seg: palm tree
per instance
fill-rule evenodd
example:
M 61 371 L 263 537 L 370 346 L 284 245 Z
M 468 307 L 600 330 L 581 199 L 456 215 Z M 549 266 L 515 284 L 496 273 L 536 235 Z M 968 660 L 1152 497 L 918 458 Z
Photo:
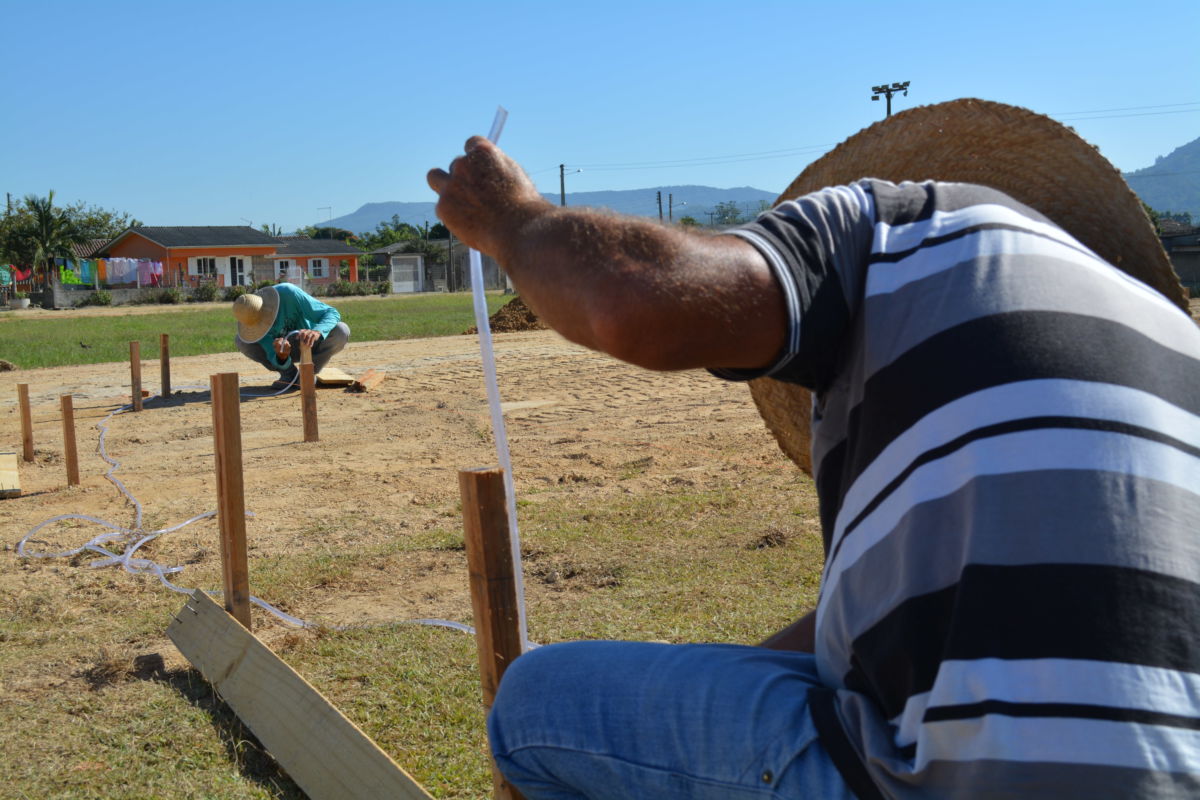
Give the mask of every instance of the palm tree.
M 22 239 L 35 270 L 48 271 L 55 258 L 73 259 L 72 244 L 83 240 L 78 229 L 65 210 L 54 208 L 54 192 L 52 189 L 45 198 L 27 194 L 23 201 L 25 218 L 16 235 Z

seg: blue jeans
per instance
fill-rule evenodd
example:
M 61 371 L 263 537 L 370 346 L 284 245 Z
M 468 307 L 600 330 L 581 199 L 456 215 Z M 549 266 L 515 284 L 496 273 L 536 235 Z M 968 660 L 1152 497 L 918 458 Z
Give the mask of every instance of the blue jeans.
M 580 798 L 626 800 L 633 798 L 735 800 L 781 798 L 854 798 L 819 741 L 805 701 L 808 688 L 820 685 L 813 655 L 737 645 L 670 645 L 649 643 L 586 641 L 545 646 L 522 655 L 507 669 L 488 720 L 489 737 L 500 772 L 529 798 Z
M 350 329 L 344 322 L 340 322 L 316 343 L 312 350 L 314 373 L 319 373 L 334 355 L 341 351 L 349 341 Z M 241 353 L 270 370 L 277 370 L 269 361 L 261 343 L 247 343 L 235 335 L 235 345 Z M 296 336 L 288 339 L 292 343 L 293 367 L 281 372 L 281 379 L 290 380 L 296 372 L 295 364 L 299 363 L 299 346 Z

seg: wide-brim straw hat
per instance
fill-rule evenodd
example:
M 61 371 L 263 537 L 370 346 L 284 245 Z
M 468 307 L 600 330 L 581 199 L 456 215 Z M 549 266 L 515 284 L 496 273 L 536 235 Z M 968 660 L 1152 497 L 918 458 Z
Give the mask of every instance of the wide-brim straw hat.
M 235 299 L 232 310 L 238 322 L 237 335 L 243 341 L 249 343 L 258 342 L 266 335 L 274 323 L 279 310 L 279 295 L 274 287 L 264 287 L 256 292 L 242 295 Z
M 1186 311 L 1188 300 L 1141 202 L 1112 164 L 1071 129 L 1043 115 L 1019 107 L 976 99 L 962 99 L 903 111 L 862 130 L 807 167 L 780 196 L 778 202 L 797 198 L 825 187 L 843 185 L 868 176 L 894 182 L 931 180 L 974 183 L 994 188 L 1039 211 L 1109 263 L 1154 288 Z M 801 386 L 762 377 L 749 383 L 757 407 L 783 452 L 811 475 L 811 394 Z

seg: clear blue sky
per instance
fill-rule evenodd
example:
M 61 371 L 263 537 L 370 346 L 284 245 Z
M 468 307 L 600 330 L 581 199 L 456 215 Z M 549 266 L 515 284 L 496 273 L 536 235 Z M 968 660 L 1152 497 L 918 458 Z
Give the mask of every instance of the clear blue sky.
M 1138 169 L 1200 135 L 1200 3 L 1196 0 L 1057 2 L 785 2 L 525 1 L 362 2 L 107 0 L 0 0 L 4 31 L 0 137 L 0 189 L 16 197 L 55 190 L 58 198 L 127 212 L 151 225 L 277 224 L 286 230 L 350 213 L 366 202 L 433 200 L 423 178 L 429 166 L 445 166 L 469 134 L 486 132 L 498 103 L 511 111 L 501 144 L 523 164 L 544 192 L 558 192 L 558 163 L 585 170 L 567 176 L 568 192 L 688 184 L 780 190 L 819 153 L 884 115 L 884 103 L 870 101 L 871 85 L 910 80 L 910 96 L 895 98 L 896 110 L 970 95 L 1024 105 L 1069 123 L 1123 171 Z

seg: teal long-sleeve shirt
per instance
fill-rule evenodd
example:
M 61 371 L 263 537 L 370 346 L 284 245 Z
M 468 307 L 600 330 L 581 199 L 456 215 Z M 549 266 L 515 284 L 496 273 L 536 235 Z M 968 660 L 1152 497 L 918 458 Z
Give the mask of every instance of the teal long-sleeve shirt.
M 318 331 L 323 339 L 340 321 L 340 314 L 335 308 L 320 301 L 290 283 L 283 283 L 273 286 L 279 297 L 279 308 L 274 323 L 264 336 L 258 342 L 266 353 L 268 361 L 277 369 L 282 371 L 290 368 L 293 362 L 290 356 L 281 362 L 276 355 L 273 344 L 275 339 L 296 330 L 309 329 Z

